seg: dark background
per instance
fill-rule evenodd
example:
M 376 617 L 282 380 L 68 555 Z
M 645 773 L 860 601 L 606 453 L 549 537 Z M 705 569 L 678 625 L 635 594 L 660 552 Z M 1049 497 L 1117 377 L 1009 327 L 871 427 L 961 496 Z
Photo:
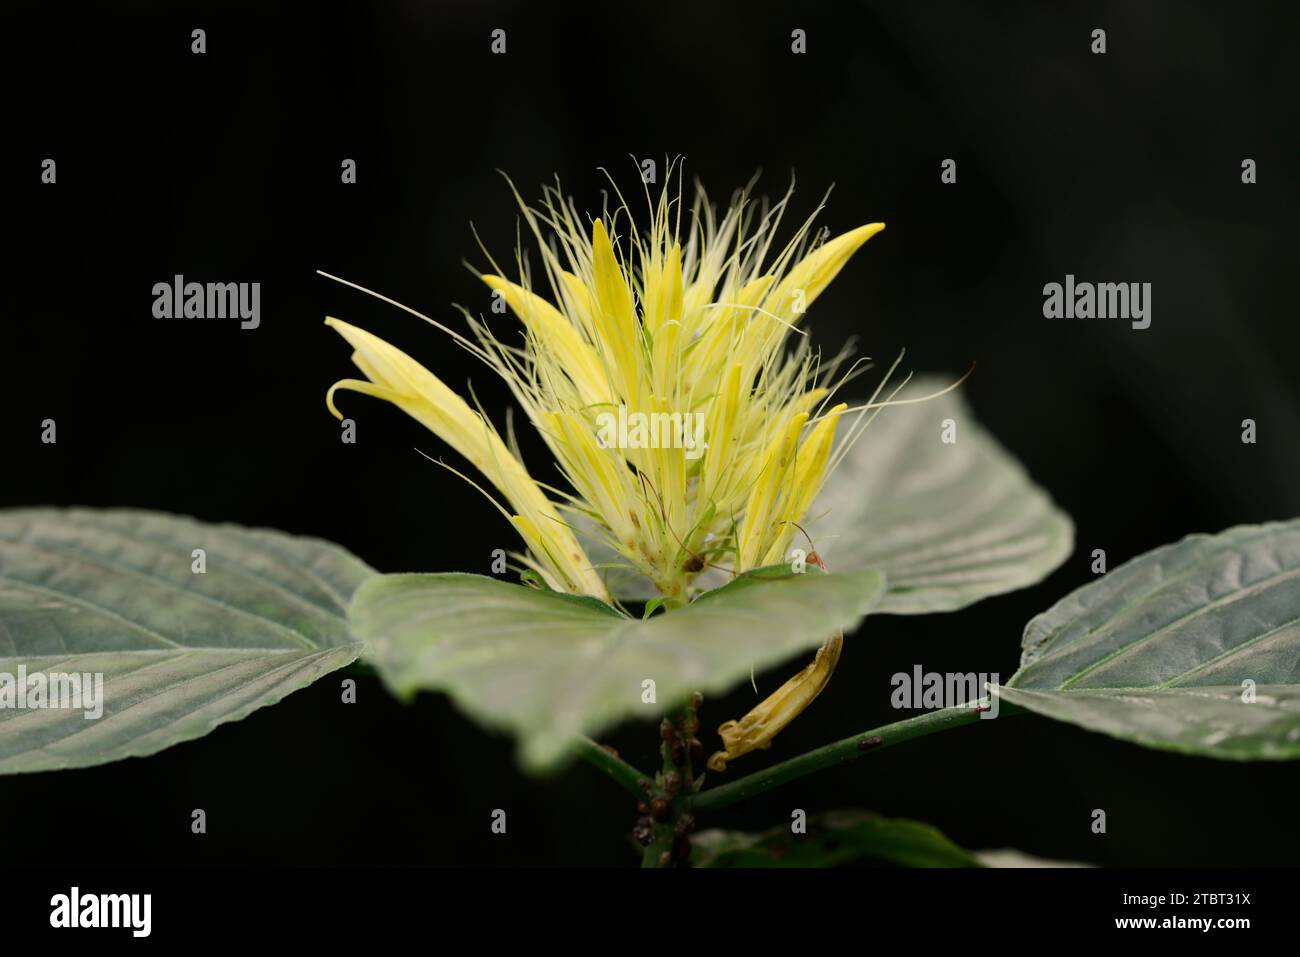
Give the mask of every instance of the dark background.
M 979 361 L 965 391 L 979 416 L 1077 522 L 1077 552 L 1043 584 L 946 616 L 868 618 L 823 697 L 748 769 L 891 720 L 889 675 L 902 670 L 1014 672 L 1023 623 L 1090 577 L 1089 552 L 1104 547 L 1112 565 L 1186 533 L 1300 515 L 1296 298 L 1298 17 L 1295 3 L 903 4 L 458 3 L 327 6 L 116 4 L 118 10 L 11 4 L 4 31 L 8 268 L 0 392 L 0 506 L 63 504 L 146 507 L 332 538 L 381 570 L 487 570 L 493 547 L 515 548 L 514 534 L 483 500 L 414 450 L 442 455 L 440 443 L 390 406 L 347 394 L 340 402 L 359 422 L 359 444 L 345 447 L 322 399 L 331 381 L 352 374 L 346 346 L 320 322 L 334 314 L 395 342 L 457 388 L 470 376 L 487 409 L 504 411 L 505 391 L 445 338 L 412 317 L 313 274 L 320 267 L 457 326 L 453 301 L 486 313 L 486 290 L 462 265 L 481 264 L 470 221 L 499 260 L 511 258 L 516 210 L 498 167 L 532 200 L 555 173 L 586 211 L 599 207 L 603 165 L 635 188 L 633 159 L 681 155 L 720 201 L 761 167 L 766 192 L 779 195 L 795 171 L 799 216 L 836 184 L 823 221 L 834 231 L 880 219 L 889 227 L 861 251 L 813 312 L 815 341 L 832 351 L 852 334 L 863 353 L 887 359 L 906 346 L 910 369 L 954 374 Z M 623 841 L 635 815 L 624 794 L 584 765 L 538 783 L 517 773 L 508 741 L 480 733 L 438 695 L 402 706 L 366 677 L 356 706 L 340 705 L 337 674 L 239 722 L 155 756 L 94 769 L 4 778 L 0 796 L 7 854 L 36 862 L 72 836 L 105 863 L 634 863 Z M 1116 865 L 1295 864 L 1300 857 L 1295 811 L 1300 765 L 1223 763 L 1150 751 L 1029 716 L 936 736 L 785 787 L 716 822 L 755 829 L 789 821 L 790 811 L 856 806 L 935 822 L 959 843 Z M 1041 287 L 1070 271 L 1081 280 L 1152 282 L 1153 326 L 1141 333 L 1118 321 L 1044 320 Z M 153 320 L 151 286 L 178 273 L 200 281 L 261 281 L 263 324 Z M 656 731 L 632 724 L 610 738 L 627 758 L 648 766 Z M 707 730 L 753 704 L 745 687 L 703 710 Z M 508 809 L 509 836 L 489 834 L 489 812 Z M 507 29 L 508 55 L 489 55 L 489 32 Z M 40 185 L 40 160 L 58 160 L 58 185 Z M 358 161 L 358 184 L 339 183 L 342 158 Z M 194 807 L 208 811 L 209 834 L 189 833 Z M 207 55 L 190 54 L 192 28 L 207 29 Z M 38 441 L 45 417 L 58 420 L 58 445 Z M 1090 54 L 1092 28 L 1107 29 L 1108 53 Z M 958 184 L 940 184 L 940 162 L 957 159 Z M 790 54 L 794 27 L 808 30 L 808 54 Z M 1091 809 L 1107 810 L 1108 834 L 1090 833 Z M 1241 419 L 1258 422 L 1258 444 L 1240 443 Z M 1258 184 L 1240 183 L 1244 157 L 1258 161 Z M 758 676 L 765 694 L 793 669 Z

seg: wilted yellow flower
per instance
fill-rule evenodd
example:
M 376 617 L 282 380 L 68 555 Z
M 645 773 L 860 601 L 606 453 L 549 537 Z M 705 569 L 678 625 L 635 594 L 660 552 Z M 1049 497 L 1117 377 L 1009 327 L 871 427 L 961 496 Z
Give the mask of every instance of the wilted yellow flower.
M 818 651 L 813 661 L 738 721 L 727 721 L 717 730 L 723 740 L 724 750 L 713 754 L 706 763 L 710 770 L 725 771 L 728 762 L 754 750 L 769 748 L 775 736 L 806 708 L 828 684 L 842 651 L 844 637 L 838 633 L 826 641 Z
M 839 359 L 823 365 L 799 328 L 804 314 L 858 248 L 884 226 L 877 222 L 819 243 L 805 220 L 785 246 L 775 247 L 775 235 L 791 193 L 767 209 L 740 191 L 720 219 L 700 190 L 689 212 L 666 187 L 655 202 L 647 193 L 648 229 L 636 231 L 627 203 L 586 224 L 558 187 L 547 188 L 538 209 L 519 200 L 524 222 L 537 241 L 545 282 L 536 282 L 519 250 L 514 280 L 495 264 L 481 279 L 513 310 L 524 330 L 519 344 L 465 312 L 474 338 L 460 340 L 502 377 L 553 454 L 571 490 L 545 492 L 487 420 L 414 360 L 367 333 L 332 318 L 329 323 L 353 344 L 354 360 L 369 381 L 344 380 L 331 389 L 331 410 L 337 389 L 351 389 L 388 399 L 427 426 L 468 459 L 500 493 L 528 548 L 520 558 L 556 589 L 608 598 L 606 588 L 573 534 L 577 516 L 676 606 L 689 598 L 692 582 L 707 564 L 739 572 L 781 560 L 827 472 L 842 404 L 831 405 Z

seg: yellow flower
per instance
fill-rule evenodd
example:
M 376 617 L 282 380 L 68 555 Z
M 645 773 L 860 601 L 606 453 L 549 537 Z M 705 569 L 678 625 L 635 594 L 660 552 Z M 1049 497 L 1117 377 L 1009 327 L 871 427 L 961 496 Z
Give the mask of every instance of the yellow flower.
M 343 388 L 386 399 L 422 423 L 468 460 L 507 502 L 499 506 L 518 530 L 528 551 L 517 556 L 556 590 L 611 598 L 600 575 L 573 530 L 579 520 L 657 587 L 669 608 L 689 601 L 694 580 L 706 566 L 726 567 L 735 574 L 785 560 L 790 540 L 833 465 L 836 426 L 847 406 L 832 403 L 841 356 L 823 365 L 800 326 L 806 313 L 852 256 L 883 224 L 864 225 L 832 239 L 813 238 L 811 217 L 779 248 L 775 237 L 792 192 L 770 208 L 757 208 L 742 190 L 719 218 L 701 190 L 688 213 L 666 187 L 655 202 L 647 192 L 648 226 L 638 232 L 626 203 L 587 225 L 558 187 L 547 188 L 537 209 L 515 196 L 539 252 L 546 283 L 535 287 L 520 249 L 518 279 L 507 278 L 496 264 L 480 278 L 517 316 L 524 336 L 500 336 L 464 309 L 473 339 L 446 330 L 503 379 L 552 454 L 572 490 L 543 490 L 489 421 L 425 368 L 384 341 L 334 318 L 326 321 L 354 347 L 353 360 L 367 379 L 343 379 L 330 390 L 327 404 L 338 418 L 334 394 Z M 770 741 L 824 689 L 840 655 L 842 637 L 828 640 L 813 662 L 742 719 L 721 726 L 725 749 L 709 760 L 713 769 Z
M 519 200 L 524 222 L 537 241 L 546 287 L 535 286 L 524 263 L 516 280 L 495 266 L 480 278 L 509 306 L 522 325 L 522 344 L 466 312 L 473 339 L 457 337 L 505 380 L 571 486 L 571 491 L 544 492 L 488 421 L 413 359 L 373 336 L 333 318 L 327 321 L 354 346 L 354 360 L 369 381 L 343 380 L 330 393 L 347 388 L 387 399 L 421 422 L 470 461 L 500 493 L 528 549 L 521 557 L 555 589 L 609 598 L 604 585 L 573 531 L 579 517 L 629 564 L 647 577 L 672 606 L 689 600 L 694 579 L 707 564 L 739 572 L 779 561 L 826 476 L 843 403 L 830 406 L 838 360 L 823 365 L 800 327 L 805 314 L 852 255 L 884 224 L 869 224 L 822 242 L 813 239 L 810 219 L 779 249 L 774 239 L 791 192 L 769 209 L 758 209 L 743 190 L 719 218 L 701 190 L 688 213 L 667 188 L 649 206 L 648 226 L 638 233 L 627 204 L 585 226 L 572 201 L 550 186 L 536 209 Z

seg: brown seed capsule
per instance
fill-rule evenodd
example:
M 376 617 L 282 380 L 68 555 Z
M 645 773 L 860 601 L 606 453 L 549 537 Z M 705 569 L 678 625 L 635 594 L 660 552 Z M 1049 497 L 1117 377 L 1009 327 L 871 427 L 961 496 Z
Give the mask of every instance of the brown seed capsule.
M 663 822 L 669 817 L 671 806 L 667 799 L 661 797 L 655 799 L 651 802 L 650 809 L 651 817 L 656 821 Z
M 687 573 L 692 574 L 697 573 L 703 569 L 705 562 L 704 558 L 699 555 L 693 555 L 687 560 L 683 566 L 683 570 Z
M 671 743 L 670 757 L 671 762 L 674 766 L 681 767 L 686 763 L 687 751 L 685 746 L 679 737 Z
M 883 743 L 884 738 L 878 735 L 873 735 L 860 740 L 857 745 L 858 750 L 865 751 L 878 746 Z
M 667 851 L 663 851 L 659 857 L 658 862 L 658 866 L 663 867 L 668 867 L 672 859 L 670 853 Z
M 703 745 L 698 738 L 692 737 L 689 744 L 691 761 L 693 767 L 703 767 L 705 757 Z
M 647 815 L 649 812 L 649 808 L 645 801 L 638 801 L 636 806 L 637 810 L 640 815 Z
M 675 833 L 679 836 L 685 837 L 694 831 L 694 819 L 692 815 L 688 814 L 683 814 L 677 821 L 675 827 Z
M 643 846 L 649 845 L 653 839 L 654 835 L 654 830 L 652 822 L 647 818 L 644 824 L 638 823 L 632 832 L 633 837 L 637 842 Z
M 682 781 L 681 776 L 677 771 L 673 770 L 668 772 L 665 776 L 664 783 L 664 787 L 667 794 L 671 797 L 679 793 Z
M 670 741 L 675 738 L 677 731 L 672 722 L 666 718 L 661 722 L 660 731 L 661 738 L 665 741 Z
M 684 862 L 689 858 L 691 851 L 691 845 L 689 839 L 684 836 L 677 840 L 674 846 L 674 850 L 676 857 L 679 862 Z
M 651 782 L 646 779 L 642 778 L 637 780 L 638 786 L 644 791 L 649 792 L 651 789 Z

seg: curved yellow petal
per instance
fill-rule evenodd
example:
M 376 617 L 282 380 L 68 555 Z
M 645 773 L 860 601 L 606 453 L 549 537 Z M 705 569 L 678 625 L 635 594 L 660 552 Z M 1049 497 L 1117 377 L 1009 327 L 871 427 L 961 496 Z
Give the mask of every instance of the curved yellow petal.
M 822 244 L 792 267 L 768 299 L 764 307 L 784 318 L 797 317 L 807 310 L 826 288 L 856 251 L 870 238 L 885 228 L 884 223 L 871 223 L 842 234 Z
M 502 292 L 510 308 L 537 338 L 539 346 L 553 350 L 560 368 L 577 387 L 584 405 L 609 402 L 609 392 L 604 371 L 596 353 L 562 312 L 545 299 L 519 285 L 498 276 L 484 274 L 480 277 L 490 288 Z
M 841 655 L 843 643 L 842 633 L 838 633 L 826 641 L 818 651 L 813 662 L 787 681 L 775 692 L 739 720 L 725 723 L 717 729 L 724 742 L 724 750 L 713 754 L 707 761 L 707 767 L 716 772 L 725 771 L 728 762 L 754 750 L 768 748 L 777 734 L 807 708 L 828 684 Z
M 603 583 L 560 513 L 499 436 L 494 427 L 432 373 L 398 349 L 366 331 L 331 317 L 325 323 L 345 338 L 354 349 L 353 360 L 373 383 L 373 388 L 356 380 L 342 380 L 329 391 L 329 406 L 338 415 L 332 396 L 341 387 L 385 398 L 434 432 L 480 471 L 527 521 L 541 547 L 537 558 L 551 563 L 553 576 L 570 590 L 609 599 Z

